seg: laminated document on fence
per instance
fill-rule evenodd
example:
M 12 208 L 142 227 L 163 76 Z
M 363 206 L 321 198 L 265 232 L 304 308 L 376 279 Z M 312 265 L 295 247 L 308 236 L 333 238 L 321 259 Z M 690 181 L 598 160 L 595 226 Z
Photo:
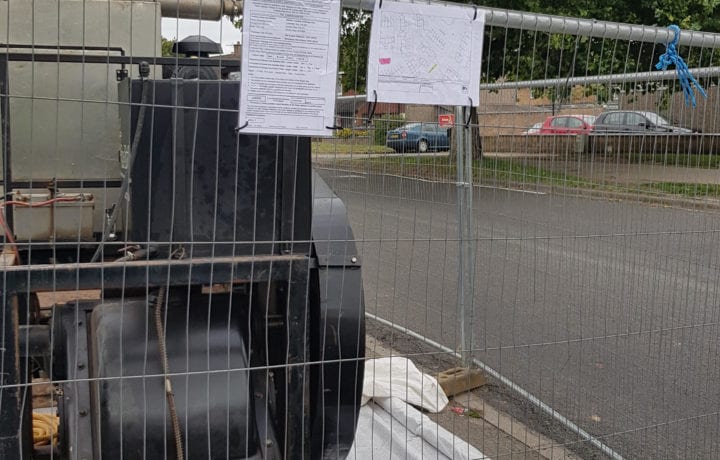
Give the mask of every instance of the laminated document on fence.
M 480 78 L 485 12 L 474 7 L 413 3 L 386 0 L 376 3 L 373 18 L 369 53 L 367 91 L 368 101 L 438 105 L 478 106 L 480 90 Z
M 329 136 L 333 133 L 336 93 L 341 0 L 294 0 L 290 2 L 280 2 L 276 0 L 245 0 L 244 4 L 240 110 L 238 127 L 241 133 L 302 135 L 307 136 Z

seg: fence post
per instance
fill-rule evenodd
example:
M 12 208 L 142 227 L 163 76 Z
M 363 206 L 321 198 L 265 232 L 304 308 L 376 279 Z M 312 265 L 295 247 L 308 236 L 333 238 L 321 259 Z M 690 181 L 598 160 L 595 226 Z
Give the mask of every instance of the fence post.
M 472 185 L 473 179 L 472 136 L 469 134 L 473 131 L 465 126 L 465 121 L 470 114 L 470 108 L 456 107 L 456 132 L 457 162 L 456 167 L 458 243 L 458 304 L 457 315 L 459 323 L 461 356 L 463 366 L 468 368 L 472 364 L 473 332 L 473 313 L 475 253 L 472 235 L 473 221 L 473 190 Z

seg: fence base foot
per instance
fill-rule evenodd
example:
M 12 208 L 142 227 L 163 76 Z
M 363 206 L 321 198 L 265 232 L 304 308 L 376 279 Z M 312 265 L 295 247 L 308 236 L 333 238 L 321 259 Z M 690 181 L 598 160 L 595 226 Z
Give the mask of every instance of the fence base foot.
M 447 396 L 450 397 L 479 387 L 485 384 L 486 380 L 484 375 L 481 370 L 459 367 L 449 369 L 438 374 L 438 381 Z

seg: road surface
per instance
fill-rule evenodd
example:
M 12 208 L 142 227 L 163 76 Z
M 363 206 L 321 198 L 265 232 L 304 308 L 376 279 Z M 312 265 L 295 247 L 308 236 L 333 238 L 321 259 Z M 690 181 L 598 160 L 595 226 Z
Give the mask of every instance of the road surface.
M 625 202 L 477 187 L 475 197 L 476 276 L 474 296 L 474 356 L 535 395 L 628 458 L 718 458 L 720 454 L 720 243 L 720 213 L 653 206 L 638 202 Z M 320 174 L 346 203 L 363 265 L 367 311 L 412 329 L 452 348 L 459 343 L 456 300 L 458 244 L 456 222 L 455 185 L 323 169 Z

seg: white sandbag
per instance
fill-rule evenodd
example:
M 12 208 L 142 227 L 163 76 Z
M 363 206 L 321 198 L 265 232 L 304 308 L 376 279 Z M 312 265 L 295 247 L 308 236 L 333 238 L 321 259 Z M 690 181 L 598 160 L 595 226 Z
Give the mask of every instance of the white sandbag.
M 402 357 L 390 357 L 366 360 L 365 367 L 362 401 L 363 406 L 371 399 L 378 401 L 384 398 L 396 397 L 429 412 L 438 413 L 449 403 L 447 397 L 435 378 L 418 370 L 412 361 Z

